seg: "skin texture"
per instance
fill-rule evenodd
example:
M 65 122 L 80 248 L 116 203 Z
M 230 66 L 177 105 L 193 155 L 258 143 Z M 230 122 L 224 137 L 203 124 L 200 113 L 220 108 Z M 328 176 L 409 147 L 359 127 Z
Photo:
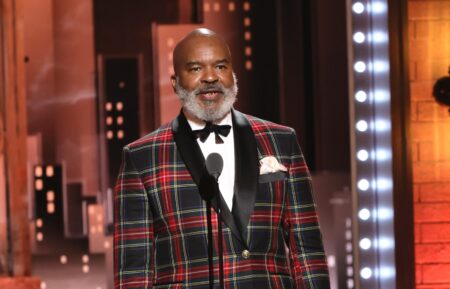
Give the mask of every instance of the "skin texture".
M 230 51 L 226 43 L 212 31 L 204 28 L 194 30 L 175 46 L 173 57 L 175 74 L 171 78 L 172 85 L 176 93 L 180 95 L 177 85 L 187 92 L 194 92 L 196 103 L 199 109 L 206 111 L 218 111 L 224 104 L 225 96 L 225 90 L 232 89 L 235 84 L 232 67 Z M 184 113 L 191 118 L 198 119 L 199 117 L 190 111 L 183 105 Z M 182 96 L 181 100 L 184 105 L 184 100 Z M 219 118 L 225 116 L 220 114 Z

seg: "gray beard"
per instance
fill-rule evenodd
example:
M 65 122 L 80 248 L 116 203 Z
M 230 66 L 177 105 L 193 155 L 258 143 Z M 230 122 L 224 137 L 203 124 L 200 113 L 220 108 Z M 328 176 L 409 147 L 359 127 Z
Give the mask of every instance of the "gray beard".
M 198 93 L 206 87 L 199 87 L 191 91 L 186 90 L 180 85 L 178 75 L 176 78 L 175 90 L 181 100 L 183 108 L 190 114 L 201 120 L 212 122 L 222 119 L 232 108 L 234 103 L 237 99 L 237 94 L 238 90 L 237 81 L 235 74 L 233 72 L 233 78 L 234 82 L 232 88 L 225 88 L 222 84 L 218 83 L 206 85 L 204 85 L 208 88 L 219 90 L 223 92 L 224 98 L 222 103 L 218 109 L 214 109 L 212 105 L 215 102 L 211 102 L 211 106 L 207 105 L 204 109 L 198 104 L 196 99 Z

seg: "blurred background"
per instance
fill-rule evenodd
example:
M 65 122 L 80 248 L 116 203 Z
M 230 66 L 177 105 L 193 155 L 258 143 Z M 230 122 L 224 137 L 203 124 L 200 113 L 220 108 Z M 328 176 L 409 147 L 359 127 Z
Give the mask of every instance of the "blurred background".
M 0 92 L 2 97 L 0 127 L 0 288 L 83 289 L 113 289 L 112 222 L 112 193 L 121 160 L 121 147 L 175 118 L 181 107 L 171 87 L 172 49 L 185 34 L 198 27 L 207 27 L 222 35 L 230 46 L 239 87 L 237 110 L 295 128 L 312 175 L 333 289 L 354 288 L 403 288 L 444 289 L 450 286 L 450 121 L 448 107 L 435 101 L 432 90 L 436 80 L 447 76 L 450 63 L 450 1 L 403 0 L 399 1 L 301 0 L 64 0 L 1 0 Z M 365 127 L 359 119 L 369 119 Z M 360 135 L 368 129 L 369 136 Z

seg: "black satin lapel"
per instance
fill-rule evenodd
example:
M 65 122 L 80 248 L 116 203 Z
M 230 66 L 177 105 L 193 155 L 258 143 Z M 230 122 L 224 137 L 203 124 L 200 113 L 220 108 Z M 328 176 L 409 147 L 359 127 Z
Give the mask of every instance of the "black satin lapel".
M 221 210 L 222 214 L 221 214 L 223 222 L 228 226 L 233 234 L 242 244 L 246 244 L 237 226 L 234 218 L 221 194 L 220 193 L 220 198 Z M 215 210 L 218 211 L 217 203 L 217 199 L 215 198 L 214 198 L 211 203 Z
M 180 152 L 182 158 L 195 183 L 199 186 L 202 175 L 206 173 L 205 160 L 196 140 L 193 136 L 191 128 L 186 118 L 181 111 L 179 115 L 172 123 L 172 127 L 174 138 L 177 148 Z M 235 236 L 237 238 L 242 242 L 242 238 L 236 225 L 234 219 L 223 198 L 220 196 L 222 212 L 222 218 L 224 222 L 230 229 Z M 213 200 L 211 203 L 217 212 L 217 200 Z
M 205 160 L 202 153 L 200 148 L 197 143 L 195 138 L 193 136 L 191 128 L 186 118 L 181 111 L 178 116 L 172 123 L 172 129 L 174 134 L 174 138 L 177 148 L 180 152 L 181 156 L 195 183 L 199 186 L 201 177 L 205 170 Z
M 233 123 L 235 146 L 235 191 L 233 201 L 233 215 L 244 240 L 246 240 L 247 225 L 248 225 L 250 217 L 253 211 L 257 188 L 258 176 L 258 161 L 256 140 L 250 123 L 244 115 L 237 111 L 233 110 Z

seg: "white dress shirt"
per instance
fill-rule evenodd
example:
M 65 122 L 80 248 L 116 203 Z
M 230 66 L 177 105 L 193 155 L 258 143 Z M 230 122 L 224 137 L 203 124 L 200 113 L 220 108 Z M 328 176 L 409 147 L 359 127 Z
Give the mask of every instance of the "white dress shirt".
M 214 133 L 211 133 L 204 143 L 198 137 L 197 141 L 205 159 L 212 153 L 219 153 L 223 159 L 224 164 L 222 172 L 219 177 L 218 182 L 220 191 L 230 211 L 232 210 L 233 198 L 234 192 L 235 170 L 234 138 L 233 132 L 233 128 L 231 128 L 230 132 L 227 137 L 220 135 L 220 136 L 224 142 L 223 144 L 215 144 L 215 137 Z M 192 130 L 199 130 L 205 128 L 205 122 L 199 123 L 187 118 L 189 124 Z M 232 122 L 231 113 L 228 113 L 226 117 L 219 122 L 214 124 L 221 125 L 229 125 L 232 127 Z

